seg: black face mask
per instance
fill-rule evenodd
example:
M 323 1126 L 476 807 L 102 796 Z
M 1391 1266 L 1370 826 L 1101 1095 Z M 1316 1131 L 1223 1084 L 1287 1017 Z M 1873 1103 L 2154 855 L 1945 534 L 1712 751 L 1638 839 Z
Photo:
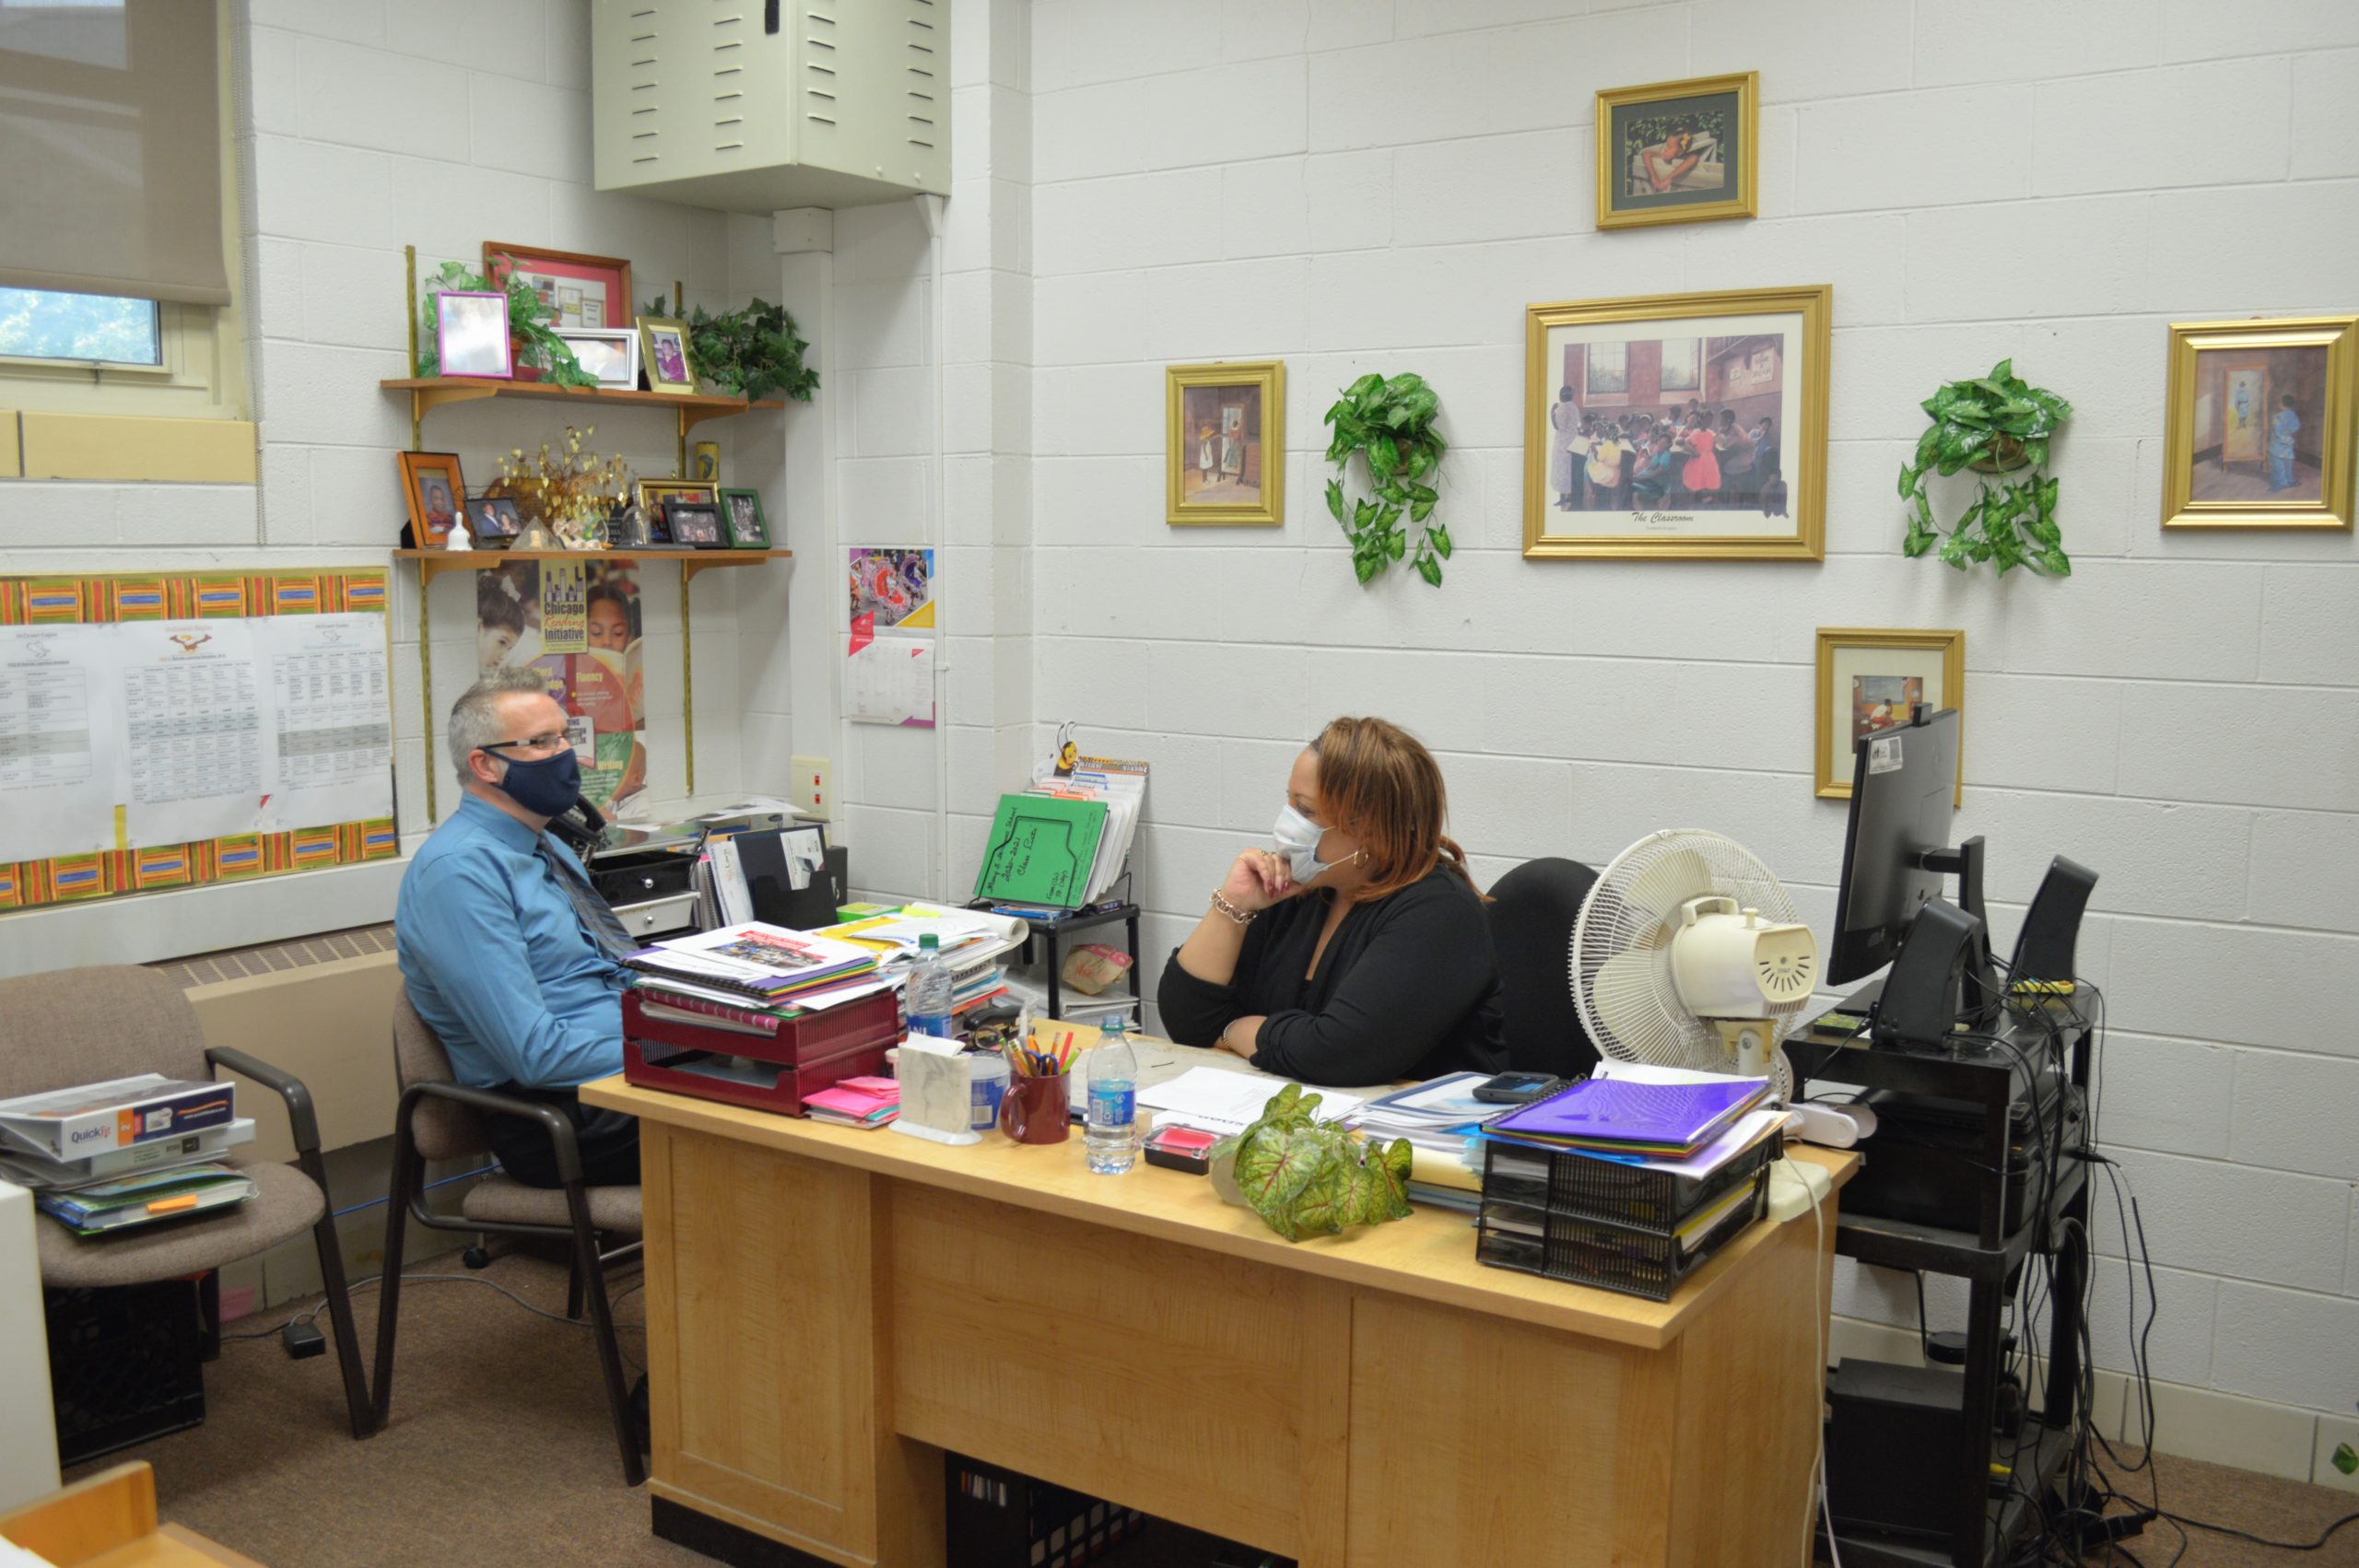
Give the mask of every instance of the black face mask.
M 575 751 L 569 746 L 546 758 L 531 761 L 509 758 L 507 770 L 499 787 L 525 811 L 545 817 L 554 817 L 572 807 L 581 797 L 580 767 Z

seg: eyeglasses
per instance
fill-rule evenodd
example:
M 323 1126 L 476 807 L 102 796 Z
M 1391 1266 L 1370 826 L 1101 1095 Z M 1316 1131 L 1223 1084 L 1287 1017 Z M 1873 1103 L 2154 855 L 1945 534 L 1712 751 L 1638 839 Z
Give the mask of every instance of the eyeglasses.
M 552 752 L 569 744 L 569 737 L 562 731 L 553 731 L 523 739 L 484 743 L 479 749 L 495 753 L 512 748 L 540 752 Z

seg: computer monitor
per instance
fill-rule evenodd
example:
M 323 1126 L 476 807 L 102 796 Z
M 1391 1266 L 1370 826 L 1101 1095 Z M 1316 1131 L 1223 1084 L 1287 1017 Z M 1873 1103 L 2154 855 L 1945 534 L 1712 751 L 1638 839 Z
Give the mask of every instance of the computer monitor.
M 1981 840 L 1953 849 L 1951 834 L 1958 768 L 1959 714 L 1952 708 L 1929 713 L 1920 706 L 1912 721 L 1863 737 L 1856 743 L 1853 781 L 1827 983 L 1842 986 L 1894 961 L 1920 907 L 1943 895 L 1945 873 L 1958 873 L 1962 884 L 1959 907 L 1981 919 Z

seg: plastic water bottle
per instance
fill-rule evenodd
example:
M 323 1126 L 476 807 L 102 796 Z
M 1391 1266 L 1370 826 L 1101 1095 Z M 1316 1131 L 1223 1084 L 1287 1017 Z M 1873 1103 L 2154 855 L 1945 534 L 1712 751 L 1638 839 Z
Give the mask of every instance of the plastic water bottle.
M 910 1033 L 929 1035 L 946 1039 L 956 1037 L 953 1007 L 954 985 L 950 972 L 939 951 L 939 938 L 931 931 L 921 935 L 919 955 L 907 982 L 907 1008 Z
M 1085 1141 L 1088 1169 L 1095 1174 L 1121 1174 L 1131 1169 L 1137 1158 L 1133 1129 L 1138 1059 L 1126 1034 L 1122 1017 L 1118 1014 L 1109 1019 L 1099 1044 L 1087 1053 L 1087 1097 Z

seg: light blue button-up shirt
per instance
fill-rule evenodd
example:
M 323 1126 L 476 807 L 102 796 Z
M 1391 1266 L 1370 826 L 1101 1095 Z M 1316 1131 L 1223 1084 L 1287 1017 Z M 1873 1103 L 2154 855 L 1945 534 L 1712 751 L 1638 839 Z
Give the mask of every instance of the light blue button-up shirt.
M 620 1001 L 631 972 L 607 957 L 584 927 L 536 842 L 544 836 L 470 793 L 417 851 L 402 881 L 396 914 L 398 959 L 409 1000 L 446 1047 L 458 1082 L 471 1086 L 568 1087 L 622 1070 Z M 562 843 L 551 840 L 547 849 L 577 872 L 580 863 Z

